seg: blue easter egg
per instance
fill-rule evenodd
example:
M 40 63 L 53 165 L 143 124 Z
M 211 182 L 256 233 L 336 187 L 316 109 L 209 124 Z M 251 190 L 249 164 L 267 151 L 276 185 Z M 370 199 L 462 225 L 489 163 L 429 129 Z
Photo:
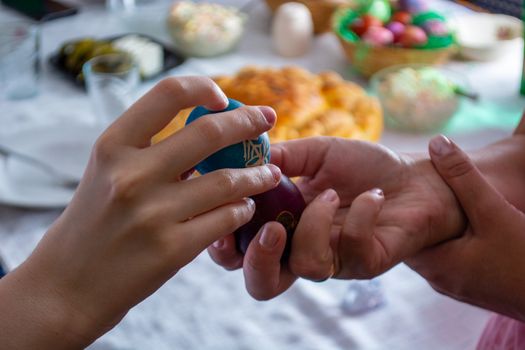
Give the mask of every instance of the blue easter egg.
M 269 163 L 270 159 L 270 141 L 266 132 L 255 139 L 245 141 L 232 145 L 226 147 L 211 155 L 207 158 L 196 165 L 197 171 L 203 175 L 218 169 L 227 168 L 242 168 L 261 165 Z M 234 110 L 244 105 L 234 99 L 229 99 L 229 104 L 227 108 L 221 111 L 211 111 L 202 106 L 198 106 L 193 110 L 186 121 L 186 125 L 205 115 Z

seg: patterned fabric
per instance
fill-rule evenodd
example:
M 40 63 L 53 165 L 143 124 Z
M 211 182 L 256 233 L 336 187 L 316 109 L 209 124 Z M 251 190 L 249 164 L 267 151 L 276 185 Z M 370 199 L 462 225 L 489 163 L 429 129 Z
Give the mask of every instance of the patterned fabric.
M 521 10 L 522 0 L 471 0 L 467 1 L 458 1 L 463 2 L 470 3 L 474 5 L 482 8 L 494 13 L 498 13 L 511 15 L 520 18 L 522 17 L 522 8 Z
M 500 315 L 494 315 L 487 324 L 477 346 L 477 350 L 520 350 L 525 349 L 525 323 Z

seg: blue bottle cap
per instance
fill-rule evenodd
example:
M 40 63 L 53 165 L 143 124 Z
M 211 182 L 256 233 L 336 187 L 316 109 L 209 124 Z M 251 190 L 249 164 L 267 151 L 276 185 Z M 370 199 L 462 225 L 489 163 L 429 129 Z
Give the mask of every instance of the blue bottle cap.
M 198 164 L 194 167 L 203 175 L 218 169 L 227 168 L 242 168 L 261 165 L 269 163 L 270 159 L 270 141 L 266 132 L 257 138 L 252 140 L 246 140 L 240 143 L 228 146 L 213 154 Z M 191 113 L 186 121 L 186 125 L 205 115 L 234 110 L 244 105 L 234 99 L 229 99 L 229 104 L 227 108 L 221 111 L 211 111 L 202 106 L 196 107 Z

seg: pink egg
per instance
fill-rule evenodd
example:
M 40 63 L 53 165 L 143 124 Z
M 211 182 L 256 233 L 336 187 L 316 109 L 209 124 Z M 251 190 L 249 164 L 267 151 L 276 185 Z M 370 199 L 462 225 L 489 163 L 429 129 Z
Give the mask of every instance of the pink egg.
M 399 40 L 402 46 L 409 48 L 426 44 L 428 40 L 428 36 L 422 28 L 415 26 L 410 25 L 406 26 L 405 30 L 401 36 Z
M 382 27 L 371 27 L 362 35 L 362 40 L 368 44 L 374 46 L 384 46 L 392 44 L 394 41 L 394 35 L 391 31 L 386 28 Z
M 399 41 L 399 40 L 401 36 L 405 30 L 405 26 L 403 23 L 394 21 L 389 23 L 385 26 L 392 34 L 393 34 L 395 43 L 396 42 Z
M 426 32 L 428 35 L 441 36 L 445 36 L 449 34 L 449 31 L 447 26 L 443 21 L 437 20 L 428 20 L 423 24 L 423 28 Z

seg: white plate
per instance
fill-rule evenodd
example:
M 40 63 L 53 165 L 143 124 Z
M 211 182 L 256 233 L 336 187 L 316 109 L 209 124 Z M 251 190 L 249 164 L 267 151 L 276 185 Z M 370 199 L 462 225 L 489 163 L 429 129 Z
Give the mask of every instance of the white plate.
M 72 177 L 80 179 L 87 164 L 92 146 L 100 133 L 101 129 L 85 124 L 61 124 L 37 125 L 21 129 L 9 134 L 0 136 L 0 144 L 4 145 L 21 153 L 32 156 L 51 165 L 56 169 Z M 22 207 L 45 208 L 54 208 L 67 206 L 75 191 L 56 185 L 47 174 L 36 168 L 13 157 L 4 161 L 0 157 L 0 203 Z

